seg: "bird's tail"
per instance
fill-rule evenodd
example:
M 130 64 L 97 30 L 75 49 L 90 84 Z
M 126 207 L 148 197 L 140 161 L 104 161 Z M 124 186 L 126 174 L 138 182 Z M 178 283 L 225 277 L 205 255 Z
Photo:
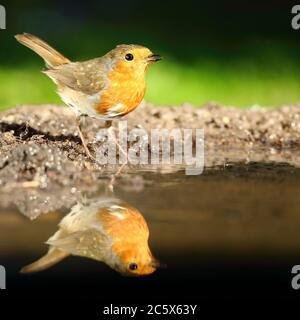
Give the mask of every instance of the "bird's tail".
M 55 248 L 50 248 L 50 249 L 47 254 L 42 257 L 38 260 L 24 267 L 19 271 L 24 274 L 28 273 L 32 273 L 42 271 L 49 268 L 54 265 L 56 264 L 68 256 L 69 256 L 69 254 L 59 249 Z
M 70 63 L 70 60 L 65 57 L 53 48 L 48 44 L 42 40 L 35 36 L 30 34 L 25 33 L 23 34 L 19 34 L 14 37 L 18 40 L 17 41 L 31 49 L 44 59 L 45 62 L 48 67 L 54 67 L 63 64 Z

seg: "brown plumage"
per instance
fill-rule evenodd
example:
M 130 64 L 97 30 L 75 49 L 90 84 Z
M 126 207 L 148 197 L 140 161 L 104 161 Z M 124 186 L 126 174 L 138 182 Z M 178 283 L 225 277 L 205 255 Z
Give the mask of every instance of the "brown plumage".
M 70 60 L 65 57 L 53 48 L 48 44 L 37 37 L 33 35 L 25 33 L 25 34 L 15 36 L 17 40 L 21 43 L 34 51 L 43 58 L 45 62 L 48 67 L 53 67 L 58 66 L 64 64 L 70 63 Z

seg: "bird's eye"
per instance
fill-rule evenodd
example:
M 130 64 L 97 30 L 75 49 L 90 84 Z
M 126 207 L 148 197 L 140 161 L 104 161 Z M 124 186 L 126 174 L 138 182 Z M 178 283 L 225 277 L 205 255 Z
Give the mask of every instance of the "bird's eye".
M 135 58 L 134 57 L 131 53 L 127 53 L 125 56 L 125 58 L 127 61 L 131 61 Z
M 133 271 L 138 269 L 138 265 L 136 263 L 132 263 L 129 265 L 129 269 Z

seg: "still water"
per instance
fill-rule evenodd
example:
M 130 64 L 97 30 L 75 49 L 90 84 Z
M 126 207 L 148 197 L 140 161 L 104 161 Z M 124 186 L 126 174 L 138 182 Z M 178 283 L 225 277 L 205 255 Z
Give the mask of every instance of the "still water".
M 113 192 L 109 192 L 102 183 L 87 195 L 83 193 L 81 204 L 74 207 L 75 203 L 69 203 L 59 210 L 52 210 L 49 203 L 49 213 L 43 199 L 43 213 L 39 212 L 39 200 L 28 197 L 13 205 L 1 195 L 0 228 L 0 263 L 7 269 L 7 288 L 14 290 L 16 296 L 23 297 L 25 292 L 30 292 L 31 299 L 48 297 L 90 299 L 109 301 L 112 297 L 121 301 L 148 302 L 161 298 L 179 301 L 197 301 L 213 299 L 278 299 L 297 298 L 298 292 L 291 288 L 292 267 L 300 263 L 300 238 L 299 234 L 300 218 L 300 169 L 283 163 L 250 163 L 246 164 L 230 164 L 207 169 L 199 176 L 186 176 L 183 171 L 160 174 L 143 170 L 127 178 L 136 182 L 126 187 L 117 182 Z M 118 266 L 112 262 L 111 254 L 99 249 L 107 245 L 103 237 L 97 238 L 97 233 L 102 232 L 104 224 L 110 231 L 110 235 L 125 247 L 123 256 L 124 265 Z M 59 250 L 66 250 L 69 254 L 62 256 L 58 253 L 45 270 L 30 274 L 21 274 L 20 269 L 47 254 L 49 244 Z M 143 277 L 127 277 L 127 269 L 132 262 L 136 262 L 141 273 L 148 274 Z M 116 221 L 129 221 L 127 225 L 121 224 L 114 228 Z M 57 202 L 61 201 L 63 194 L 57 193 Z M 149 229 L 149 244 L 146 242 Z M 48 190 L 43 190 L 43 198 Z M 50 237 L 50 242 L 45 244 Z

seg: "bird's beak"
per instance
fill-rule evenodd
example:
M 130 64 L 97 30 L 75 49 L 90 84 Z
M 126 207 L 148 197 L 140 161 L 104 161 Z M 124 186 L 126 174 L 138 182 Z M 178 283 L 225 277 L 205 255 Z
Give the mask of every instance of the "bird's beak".
M 151 266 L 156 269 L 166 268 L 166 265 L 161 263 L 156 259 L 155 259 L 151 262 Z
M 162 59 L 163 58 L 159 55 L 155 54 L 150 54 L 152 55 L 148 56 L 147 61 L 150 62 L 156 62 Z

